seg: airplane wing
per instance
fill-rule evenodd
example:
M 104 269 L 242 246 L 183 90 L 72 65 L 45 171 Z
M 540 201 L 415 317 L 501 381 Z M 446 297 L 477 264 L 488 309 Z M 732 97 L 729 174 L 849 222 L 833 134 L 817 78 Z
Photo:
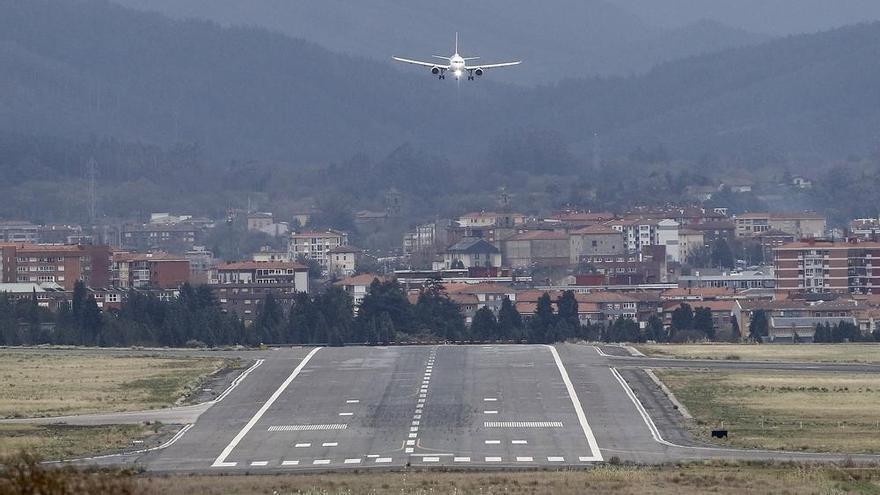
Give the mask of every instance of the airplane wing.
M 509 62 L 492 64 L 488 64 L 473 66 L 468 66 L 464 69 L 490 69 L 506 67 L 514 66 L 518 65 L 522 63 L 522 61 L 517 61 L 515 62 Z
M 438 67 L 444 69 L 449 69 L 449 64 L 440 64 L 432 62 L 426 62 L 398 57 L 394 56 L 393 59 L 400 62 L 422 66 L 434 68 L 432 67 Z

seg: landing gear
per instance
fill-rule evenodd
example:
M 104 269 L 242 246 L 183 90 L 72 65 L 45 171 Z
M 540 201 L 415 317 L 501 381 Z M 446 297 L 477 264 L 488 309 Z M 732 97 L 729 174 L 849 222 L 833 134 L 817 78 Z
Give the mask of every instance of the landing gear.
M 468 75 L 467 80 L 469 81 L 473 81 L 474 79 L 474 72 L 471 68 L 469 71 L 468 69 Z
M 470 81 L 473 81 L 474 80 L 474 76 L 468 76 L 468 78 L 466 78 Z
M 439 80 L 445 80 L 445 75 L 442 74 L 438 76 Z

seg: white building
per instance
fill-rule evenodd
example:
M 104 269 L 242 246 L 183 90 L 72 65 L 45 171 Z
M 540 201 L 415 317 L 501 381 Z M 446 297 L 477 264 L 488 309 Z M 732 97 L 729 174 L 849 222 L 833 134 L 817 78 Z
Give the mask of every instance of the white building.
M 679 225 L 676 221 L 669 219 L 664 219 L 657 223 L 656 230 L 656 240 L 658 245 L 666 246 L 667 261 L 677 262 L 681 262 L 680 251 Z
M 329 251 L 329 264 L 328 268 L 331 273 L 337 276 L 344 277 L 351 276 L 355 271 L 360 250 L 351 246 L 340 246 Z
M 329 269 L 330 258 L 329 254 L 332 249 L 348 245 L 348 237 L 347 233 L 333 230 L 322 231 L 324 232 L 310 231 L 290 234 L 288 249 L 291 259 L 297 260 L 303 258 L 313 259 L 321 264 L 325 269 Z

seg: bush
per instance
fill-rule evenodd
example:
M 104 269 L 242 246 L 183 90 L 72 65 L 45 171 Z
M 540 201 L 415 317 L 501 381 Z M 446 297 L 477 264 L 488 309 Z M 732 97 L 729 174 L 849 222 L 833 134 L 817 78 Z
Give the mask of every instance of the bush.
M 45 495 L 87 494 L 94 495 L 135 495 L 143 492 L 135 485 L 132 471 L 112 470 L 84 470 L 69 466 L 46 466 L 35 456 L 25 451 L 16 455 L 4 458 L 0 461 L 5 467 L 0 473 L 0 493 L 14 495 L 38 494 Z

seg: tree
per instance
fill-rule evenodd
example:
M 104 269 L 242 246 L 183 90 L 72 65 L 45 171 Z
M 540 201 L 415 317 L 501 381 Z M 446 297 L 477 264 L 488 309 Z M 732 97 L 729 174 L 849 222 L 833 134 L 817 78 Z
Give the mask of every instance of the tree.
M 340 342 L 350 342 L 355 337 L 353 328 L 354 326 L 353 303 L 351 296 L 342 287 L 330 287 L 315 298 L 315 304 L 317 308 L 323 315 L 330 329 L 330 336 Z M 362 342 L 368 340 L 362 335 L 354 339 Z
M 731 248 L 725 239 L 720 237 L 712 244 L 711 259 L 713 267 L 725 268 L 729 269 L 735 267 L 735 262 Z
M 861 340 L 861 334 L 858 327 L 851 322 L 845 321 L 841 321 L 833 328 L 832 332 L 833 342 L 837 343 L 850 342 L 857 342 Z
M 506 295 L 502 301 L 497 320 L 498 326 L 498 339 L 505 340 L 513 339 L 518 340 L 522 338 L 523 334 L 523 322 L 520 314 L 509 298 Z
M 317 261 L 303 255 L 297 256 L 297 262 L 305 265 L 308 269 L 308 278 L 312 280 L 320 279 L 323 275 L 323 268 L 321 264 Z
M 816 327 L 813 341 L 816 343 L 829 343 L 833 342 L 831 326 L 827 323 L 817 323 Z
M 651 315 L 648 320 L 645 335 L 646 339 L 655 342 L 665 342 L 668 340 L 668 336 L 661 319 L 656 315 Z
M 402 289 L 396 280 L 382 281 L 374 279 L 370 286 L 369 291 L 360 304 L 356 322 L 361 330 L 375 318 L 378 326 L 380 316 L 385 313 L 391 320 L 394 331 L 403 331 L 409 333 L 413 332 L 413 309 Z
M 580 324 L 578 309 L 578 304 L 574 291 L 568 290 L 563 292 L 557 301 L 558 315 L 559 319 L 565 320 L 568 325 L 569 326 L 574 329 L 578 328 Z
M 498 338 L 498 324 L 495 316 L 491 309 L 485 306 L 477 311 L 473 318 L 470 329 L 471 337 L 476 340 L 494 340 Z
M 761 309 L 753 311 L 749 327 L 749 339 L 759 343 L 763 341 L 762 338 L 769 335 L 769 322 L 766 311 Z
M 260 343 L 272 344 L 285 343 L 283 327 L 284 319 L 284 313 L 282 308 L 272 293 L 268 292 L 265 296 L 253 325 L 253 329 Z
M 549 343 L 548 339 L 556 322 L 556 316 L 553 312 L 552 304 L 549 293 L 544 293 L 538 300 L 535 315 L 529 320 L 528 329 L 528 339 L 530 343 Z
M 739 323 L 737 318 L 734 314 L 731 318 L 730 324 L 731 322 L 730 332 L 729 336 L 728 341 L 732 343 L 740 343 L 742 339 L 741 330 L 740 332 Z
M 674 310 L 671 317 L 671 321 L 670 336 L 674 336 L 675 333 L 692 329 L 694 316 L 693 311 L 690 305 L 686 303 L 681 303 L 679 307 Z
M 641 335 L 638 324 L 637 322 L 629 318 L 622 317 L 617 319 L 607 328 L 605 338 L 606 342 L 637 342 L 642 341 Z
M 708 340 L 715 340 L 715 333 L 714 322 L 711 309 L 704 307 L 697 307 L 694 313 L 693 324 L 693 329 L 703 334 Z
M 429 281 L 421 291 L 414 309 L 415 320 L 421 333 L 437 336 L 448 341 L 461 340 L 466 332 L 464 320 L 458 305 L 448 297 L 442 285 L 436 282 Z

